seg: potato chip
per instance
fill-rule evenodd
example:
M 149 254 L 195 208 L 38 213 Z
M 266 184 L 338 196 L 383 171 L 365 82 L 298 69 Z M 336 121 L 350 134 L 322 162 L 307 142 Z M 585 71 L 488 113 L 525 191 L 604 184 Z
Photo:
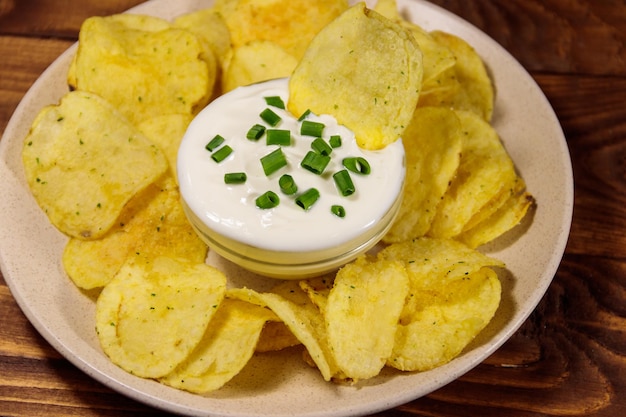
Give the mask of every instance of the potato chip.
M 182 15 L 174 19 L 173 24 L 176 27 L 187 29 L 196 35 L 201 41 L 205 42 L 216 58 L 220 67 L 222 65 L 231 48 L 230 33 L 223 16 L 214 8 L 207 8 Z
M 233 46 L 238 47 L 253 41 L 270 41 L 280 46 L 289 54 L 297 59 L 301 58 L 310 42 L 318 32 L 348 8 L 348 2 L 344 0 L 320 0 L 313 2 L 306 0 L 236 0 L 217 5 L 218 9 L 224 10 L 224 16 L 230 32 Z
M 148 378 L 159 378 L 172 372 L 193 350 L 199 343 L 224 296 L 227 278 L 219 271 L 205 264 L 198 264 L 182 259 L 159 258 L 150 263 L 125 264 L 115 277 L 102 291 L 96 303 L 96 328 L 102 348 L 112 361 L 123 369 L 137 376 Z
M 328 277 L 319 277 L 299 281 L 299 286 L 307 295 L 313 304 L 317 306 L 321 312 L 325 311 L 328 296 L 333 286 L 334 278 Z
M 287 77 L 292 73 L 298 62 L 296 58 L 288 53 L 279 45 L 270 41 L 253 41 L 253 42 L 233 48 L 229 57 L 226 61 L 222 82 L 222 92 L 228 92 L 238 87 L 272 79 Z
M 389 366 L 405 371 L 425 371 L 443 365 L 459 355 L 474 338 L 483 330 L 493 317 L 499 305 L 501 297 L 501 286 L 496 273 L 492 269 L 485 267 L 460 279 L 449 281 L 444 284 L 431 287 L 413 294 L 417 306 L 408 322 L 405 318 L 399 325 L 393 352 L 387 362 Z
M 406 271 L 401 262 L 384 260 L 369 261 L 363 256 L 339 269 L 328 298 L 324 314 L 328 336 L 328 341 L 338 366 L 347 379 L 356 381 L 377 376 L 392 352 L 397 325 L 409 287 L 409 279 Z
M 171 373 L 159 380 L 164 383 L 173 387 L 196 393 L 205 393 L 219 389 L 241 371 L 253 354 L 263 327 L 267 321 L 276 319 L 275 315 L 268 309 L 249 303 L 237 300 L 225 299 L 220 305 L 216 313 L 209 323 L 208 327 L 201 341 L 191 354 Z
M 406 175 L 403 199 L 398 216 L 383 240 L 388 243 L 398 242 L 425 235 L 429 229 L 440 202 L 456 172 L 460 161 L 462 145 L 461 125 L 459 119 L 454 111 L 441 107 L 425 107 L 416 109 L 412 120 L 402 136 L 406 155 Z
M 75 83 L 78 90 L 89 91 L 100 95 L 117 107 L 135 124 L 160 114 L 184 113 L 192 114 L 204 106 L 211 96 L 215 79 L 215 69 L 202 57 L 206 52 L 198 38 L 188 30 L 173 27 L 167 22 L 154 17 L 122 14 L 105 17 L 92 17 L 85 20 L 79 34 L 79 44 L 71 78 Z
M 54 225 L 65 234 L 78 238 L 96 238 L 103 235 L 112 227 L 124 206 L 133 195 L 147 187 L 167 170 L 167 162 L 160 149 L 148 140 L 115 109 L 106 101 L 94 94 L 83 92 L 71 92 L 64 96 L 58 105 L 46 106 L 36 117 L 25 140 L 22 155 L 26 176 L 31 190 L 37 201 Z
M 422 78 L 422 55 L 413 37 L 398 24 L 365 7 L 362 2 L 349 9 L 323 29 L 313 40 L 290 78 L 288 107 L 292 114 L 300 115 L 309 110 L 317 114 L 331 114 L 341 123 L 354 132 L 359 146 L 371 150 L 380 149 L 400 138 L 411 118 L 418 99 Z
M 109 232 L 98 240 L 70 239 L 64 249 L 62 260 L 65 271 L 77 286 L 84 289 L 90 289 L 105 286 L 126 262 L 139 260 L 144 263 L 158 257 L 165 256 L 177 258 L 184 258 L 196 263 L 204 262 L 208 249 L 205 243 L 199 238 L 186 218 L 181 204 L 179 191 L 172 177 L 167 175 L 133 198 L 125 207 L 117 222 Z
M 256 347 L 256 352 L 267 352 L 276 351 L 299 345 L 302 343 L 297 338 L 282 321 L 278 321 L 276 322 L 268 322 L 264 327 Z
M 457 111 L 465 137 L 462 152 L 461 160 L 456 175 L 438 207 L 437 211 L 428 234 L 433 237 L 450 238 L 460 234 L 466 225 L 476 213 L 505 187 L 509 187 L 517 176 L 512 162 L 497 133 L 492 126 L 473 112 L 465 111 Z

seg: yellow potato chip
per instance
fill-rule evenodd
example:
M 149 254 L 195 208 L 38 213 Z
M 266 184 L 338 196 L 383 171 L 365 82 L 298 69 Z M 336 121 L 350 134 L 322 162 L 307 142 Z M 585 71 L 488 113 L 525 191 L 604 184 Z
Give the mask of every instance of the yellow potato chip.
M 58 105 L 46 106 L 37 116 L 24 143 L 22 155 L 26 176 L 31 190 L 37 201 L 54 225 L 69 236 L 79 238 L 96 238 L 106 233 L 113 225 L 125 205 L 133 196 L 161 176 L 167 169 L 167 162 L 161 150 L 147 139 L 116 110 L 111 104 L 94 94 L 85 92 L 71 92 L 64 96 Z
M 256 347 L 256 352 L 267 352 L 276 351 L 302 344 L 297 338 L 282 321 L 277 321 L 275 322 L 268 322 L 264 327 Z
M 317 278 L 312 278 L 299 281 L 299 286 L 307 295 L 313 304 L 317 306 L 322 312 L 325 311 L 327 299 L 331 289 L 333 286 L 334 278 L 326 277 L 321 277 Z
M 287 77 L 292 73 L 298 62 L 296 58 L 288 53 L 279 45 L 270 41 L 252 41 L 252 42 L 233 48 L 230 55 L 225 64 L 225 69 L 222 81 L 222 92 L 228 92 L 238 87 L 272 79 Z
M 389 366 L 405 371 L 425 371 L 445 364 L 460 354 L 465 348 L 492 319 L 499 305 L 501 296 L 501 286 L 496 273 L 491 269 L 486 267 L 470 274 L 464 278 L 446 282 L 412 294 L 417 306 L 410 319 L 404 318 L 399 325 L 393 352 L 387 362 Z
M 132 198 L 125 207 L 116 224 L 105 236 L 95 240 L 70 239 L 64 249 L 62 260 L 66 272 L 77 286 L 84 289 L 90 289 L 105 286 L 126 262 L 146 262 L 158 257 L 165 256 L 177 258 L 182 257 L 196 263 L 204 262 L 208 250 L 206 244 L 199 238 L 186 218 L 180 200 L 179 191 L 172 177 L 167 175 Z
M 221 66 L 231 47 L 230 32 L 222 15 L 214 8 L 207 8 L 182 15 L 174 19 L 173 24 L 176 27 L 187 29 L 196 35 L 201 41 L 205 42 L 216 58 L 219 66 Z
M 319 31 L 348 8 L 348 2 L 344 0 L 320 0 L 313 2 L 306 0 L 237 0 L 229 2 L 223 2 L 216 7 L 224 10 L 224 16 L 228 27 L 231 33 L 232 43 L 234 47 L 245 45 L 253 41 L 263 40 L 273 42 L 279 45 L 289 54 L 297 59 L 301 58 L 310 42 Z
M 365 7 L 362 2 L 349 9 L 323 29 L 313 40 L 290 78 L 288 107 L 292 114 L 300 115 L 309 110 L 317 114 L 330 114 L 354 132 L 359 146 L 371 150 L 380 149 L 400 138 L 410 121 L 417 102 L 422 80 L 422 55 L 413 37 L 398 24 Z
M 345 377 L 353 381 L 377 376 L 392 352 L 398 322 L 409 288 L 409 279 L 406 271 L 401 262 L 385 260 L 369 261 L 363 256 L 339 270 L 328 298 L 324 314 L 328 336 L 328 341 L 338 365 Z
M 202 58 L 207 58 L 199 39 L 188 30 L 173 27 L 167 22 L 154 17 L 122 14 L 105 17 L 92 17 L 85 20 L 79 34 L 79 44 L 70 79 L 74 80 L 78 90 L 89 91 L 100 95 L 117 107 L 134 123 L 162 114 L 183 113 L 191 114 L 203 107 L 211 96 L 215 79 L 215 68 Z
M 182 259 L 158 258 L 151 263 L 139 264 L 126 264 L 102 291 L 96 303 L 96 328 L 102 348 L 112 361 L 123 369 L 137 376 L 148 378 L 159 378 L 172 372 L 193 350 L 199 343 L 224 296 L 227 278 L 219 271 L 205 264 L 197 264 Z
M 211 321 L 201 341 L 191 354 L 171 373 L 159 381 L 176 388 L 196 393 L 205 393 L 219 389 L 241 371 L 253 354 L 263 327 L 267 321 L 276 319 L 275 315 L 268 309 L 249 303 L 237 300 L 225 299 L 220 305 Z
M 456 175 L 438 207 L 437 211 L 428 234 L 433 237 L 450 238 L 460 234 L 466 225 L 476 213 L 505 187 L 509 187 L 516 177 L 514 166 L 496 131 L 484 119 L 472 112 L 466 111 L 457 111 L 465 137 L 462 152 L 461 160 Z
M 398 242 L 425 235 L 429 229 L 440 202 L 455 174 L 459 165 L 463 140 L 460 121 L 454 111 L 441 107 L 426 107 L 416 109 L 411 122 L 404 133 L 403 140 L 406 156 L 406 175 L 403 199 L 398 216 L 383 240 L 388 243 Z

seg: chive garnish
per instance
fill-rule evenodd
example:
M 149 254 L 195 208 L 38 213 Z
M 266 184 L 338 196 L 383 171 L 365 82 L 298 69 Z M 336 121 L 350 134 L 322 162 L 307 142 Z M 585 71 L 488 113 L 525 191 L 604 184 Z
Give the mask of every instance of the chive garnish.
M 218 134 L 205 146 L 206 149 L 211 152 L 218 148 L 225 140 L 222 136 Z
M 229 156 L 233 151 L 231 147 L 227 145 L 226 145 L 215 151 L 211 156 L 211 157 L 215 162 L 219 163 L 221 162 Z
M 279 205 L 280 199 L 278 195 L 272 191 L 268 191 L 258 197 L 255 201 L 257 207 L 263 209 L 270 209 L 275 207 Z
M 282 192 L 288 195 L 296 194 L 297 190 L 297 186 L 292 176 L 287 174 L 285 174 L 280 177 L 279 181 L 279 185 Z
M 311 144 L 312 149 L 318 153 L 322 155 L 329 156 L 332 152 L 332 148 L 324 139 L 320 138 L 315 138 Z
M 250 140 L 257 140 L 261 138 L 265 132 L 266 129 L 265 126 L 258 124 L 253 125 L 248 131 L 246 135 L 246 138 Z
M 329 163 L 331 159 L 329 156 L 322 155 L 313 151 L 309 151 L 302 160 L 301 165 L 304 168 L 317 175 L 321 175 Z
M 320 195 L 319 191 L 315 188 L 311 188 L 296 198 L 295 201 L 298 206 L 305 210 L 309 210 L 315 203 L 319 199 Z
M 321 137 L 324 129 L 325 125 L 322 123 L 306 120 L 303 120 L 301 126 L 300 133 L 306 136 Z
M 268 108 L 267 108 L 260 113 L 261 120 L 262 119 L 271 126 L 273 127 L 278 125 L 278 123 L 282 120 L 280 116 L 275 113 L 275 112 Z
M 269 97 L 264 97 L 266 104 L 270 106 L 276 107 L 281 109 L 285 109 L 285 105 L 283 101 L 280 96 L 267 96 Z
M 332 148 L 336 148 L 341 147 L 342 143 L 342 140 L 340 135 L 332 135 L 329 140 L 329 143 Z
M 306 111 L 302 113 L 302 114 L 298 119 L 299 122 L 303 121 L 307 117 L 311 114 L 311 110 L 309 109 L 306 110 Z
M 371 173 L 371 168 L 367 160 L 362 157 L 350 157 L 349 158 L 345 158 L 342 162 L 345 167 L 352 172 L 364 175 L 367 175 Z
M 265 175 L 268 176 L 275 172 L 281 168 L 287 165 L 287 161 L 283 153 L 281 148 L 277 148 L 277 149 L 268 154 L 261 158 L 261 162 Z
M 343 218 L 345 217 L 346 213 L 345 209 L 343 206 L 339 205 L 332 205 L 331 208 L 331 212 L 338 217 Z
M 355 187 L 352 181 L 348 171 L 344 169 L 335 173 L 333 176 L 336 186 L 340 194 L 345 197 L 352 195 L 355 191 Z
M 291 134 L 289 130 L 275 129 L 267 129 L 266 134 L 266 145 L 272 145 L 287 146 L 291 145 Z
M 227 184 L 241 184 L 246 182 L 247 178 L 247 176 L 245 172 L 231 172 L 233 173 L 228 173 L 224 174 L 224 182 Z

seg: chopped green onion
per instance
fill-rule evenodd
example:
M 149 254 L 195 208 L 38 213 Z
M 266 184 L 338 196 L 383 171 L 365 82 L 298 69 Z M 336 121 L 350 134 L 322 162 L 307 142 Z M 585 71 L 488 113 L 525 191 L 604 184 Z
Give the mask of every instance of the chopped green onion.
M 281 109 L 285 109 L 285 105 L 283 101 L 280 96 L 267 96 L 269 97 L 264 97 L 266 104 L 270 106 L 276 107 Z
M 311 144 L 311 146 L 313 150 L 322 155 L 329 156 L 332 152 L 332 148 L 324 139 L 320 138 L 315 138 Z
M 367 160 L 361 157 L 350 157 L 349 158 L 345 158 L 342 162 L 345 167 L 349 170 L 358 174 L 367 175 L 371 173 L 371 168 Z
M 215 151 L 211 156 L 211 157 L 215 162 L 219 163 L 221 162 L 229 156 L 233 151 L 231 147 L 227 145 L 226 145 Z
M 268 191 L 258 197 L 255 201 L 257 207 L 261 209 L 270 209 L 278 206 L 280 202 L 280 199 L 278 195 L 272 191 Z
M 340 135 L 332 135 L 329 140 L 329 143 L 332 148 L 336 148 L 341 147 L 342 143 L 342 139 Z
M 322 123 L 307 120 L 303 120 L 301 126 L 300 133 L 306 136 L 321 137 L 325 125 Z
M 281 168 L 287 165 L 287 161 L 282 151 L 282 148 L 277 148 L 277 149 L 268 154 L 261 158 L 261 162 L 265 175 L 268 176 L 275 172 Z
M 306 111 L 302 113 L 302 114 L 298 119 L 299 122 L 303 121 L 305 119 L 311 114 L 311 110 L 309 109 L 306 110 Z
M 282 192 L 288 195 L 296 194 L 297 190 L 297 186 L 292 176 L 287 174 L 285 174 L 280 177 L 279 181 L 279 185 Z
M 348 171 L 344 169 L 335 173 L 333 176 L 336 186 L 340 194 L 345 197 L 352 195 L 355 191 L 355 187 L 352 181 Z
M 225 140 L 222 136 L 218 134 L 205 146 L 206 149 L 211 152 L 213 151 L 221 145 Z
M 275 129 L 268 129 L 266 132 L 266 145 L 274 145 L 287 146 L 291 145 L 291 134 L 289 130 Z
M 345 209 L 343 206 L 339 205 L 335 205 L 331 206 L 331 212 L 338 217 L 343 218 L 345 217 L 346 213 Z
M 275 113 L 275 112 L 268 108 L 267 108 L 260 113 L 260 117 L 267 123 L 271 126 L 276 126 L 282 120 L 280 116 Z
M 227 184 L 241 184 L 246 182 L 247 178 L 247 176 L 245 172 L 231 172 L 233 173 L 228 173 L 224 174 L 224 182 Z
M 309 151 L 302 160 L 301 165 L 304 168 L 317 175 L 321 175 L 329 163 L 331 159 L 329 156 L 322 155 L 317 153 L 313 151 Z
M 246 135 L 246 138 L 250 140 L 257 140 L 261 138 L 265 132 L 266 129 L 265 126 L 258 124 L 253 125 L 248 131 Z
M 309 210 L 315 203 L 319 199 L 320 195 L 319 191 L 315 188 L 311 188 L 296 198 L 295 201 L 298 206 L 305 210 Z

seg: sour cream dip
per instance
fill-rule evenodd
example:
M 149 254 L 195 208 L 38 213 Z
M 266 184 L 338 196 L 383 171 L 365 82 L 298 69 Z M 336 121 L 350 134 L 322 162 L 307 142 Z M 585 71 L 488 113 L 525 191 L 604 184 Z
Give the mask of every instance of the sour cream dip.
M 214 100 L 194 118 L 187 129 L 178 151 L 177 172 L 184 209 L 195 230 L 214 251 L 242 267 L 265 276 L 287 279 L 299 279 L 319 275 L 336 269 L 374 246 L 388 230 L 400 207 L 405 175 L 404 149 L 400 139 L 381 150 L 369 151 L 359 148 L 352 132 L 329 115 L 292 115 L 286 110 L 288 98 L 288 79 L 277 79 L 235 89 Z M 326 165 L 321 173 L 313 173 L 302 160 L 328 153 L 322 160 Z M 265 172 L 262 161 L 271 153 L 279 156 L 276 172 Z M 280 189 L 280 180 L 285 174 L 290 176 L 298 191 Z M 349 178 L 347 191 L 335 181 L 334 174 L 341 171 Z M 317 190 L 318 199 L 302 203 L 299 198 L 308 190 Z M 320 133 L 301 132 L 303 123 L 320 129 Z M 270 196 L 269 207 L 258 201 L 261 196 Z M 257 130 L 257 138 L 248 139 L 254 126 Z M 239 178 L 231 181 L 224 180 L 231 174 Z M 319 149 L 319 143 L 325 144 L 324 150 Z M 278 144 L 270 143 L 279 136 Z

